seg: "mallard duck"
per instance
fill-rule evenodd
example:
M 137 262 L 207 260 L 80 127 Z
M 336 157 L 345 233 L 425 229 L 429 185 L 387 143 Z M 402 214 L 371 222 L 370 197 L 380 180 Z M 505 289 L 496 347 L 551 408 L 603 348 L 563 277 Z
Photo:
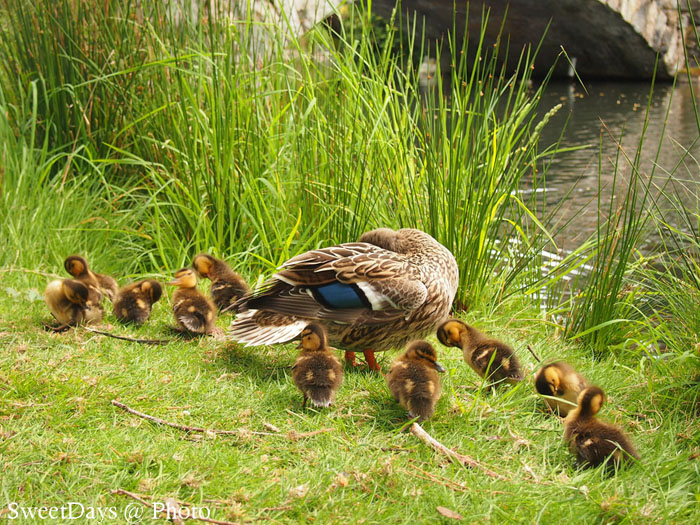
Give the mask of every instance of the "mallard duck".
M 45 301 L 51 313 L 62 325 L 73 326 L 84 323 L 97 322 L 102 319 L 103 311 L 99 304 L 94 302 L 90 299 L 91 294 L 89 288 L 82 282 L 72 279 L 50 281 L 45 290 L 44 295 Z
M 565 417 L 569 412 L 575 408 L 579 393 L 588 386 L 587 380 L 572 367 L 568 364 L 562 361 L 558 361 L 546 365 L 539 370 L 535 377 L 535 386 L 538 393 L 544 396 L 552 396 L 544 398 L 550 409 Z
M 517 383 L 523 379 L 519 362 L 512 348 L 499 340 L 488 337 L 477 329 L 457 319 L 449 319 L 438 328 L 437 335 L 440 342 L 446 346 L 458 347 L 462 349 L 465 362 L 479 375 L 495 382 L 504 381 L 511 383 Z
M 565 432 L 564 437 L 569 446 L 571 452 L 575 454 L 579 465 L 593 467 L 603 464 L 616 467 L 632 459 L 639 459 L 638 454 L 628 437 L 617 427 L 597 420 L 595 416 L 605 401 L 605 395 L 602 389 L 596 386 L 591 386 L 584 389 L 578 396 L 578 406 L 573 410 L 569 412 L 564 421 Z
M 90 270 L 86 259 L 78 255 L 71 255 L 65 259 L 64 264 L 65 269 L 76 279 L 81 281 L 89 287 L 97 288 L 101 294 L 109 298 L 110 301 L 113 301 L 118 289 L 117 281 L 112 277 L 108 275 L 95 273 Z
M 232 270 L 224 261 L 215 258 L 207 254 L 198 254 L 193 261 L 193 266 L 200 276 L 211 280 L 211 290 L 212 300 L 219 310 L 224 311 L 236 311 L 234 304 L 243 296 L 251 291 L 249 287 L 240 275 Z
M 434 412 L 435 406 L 440 397 L 440 380 L 437 372 L 443 373 L 445 369 L 438 363 L 435 349 L 428 342 L 420 340 L 409 344 L 405 353 L 396 359 L 392 364 L 386 378 L 390 390 L 395 399 L 407 410 L 411 418 L 418 417 L 420 421 L 430 418 Z
M 280 270 L 259 289 L 243 297 L 238 304 L 240 314 L 232 325 L 232 338 L 250 345 L 271 344 L 293 340 L 311 322 L 320 322 L 327 331 L 329 343 L 346 350 L 346 360 L 354 365 L 354 351 L 362 350 L 371 369 L 380 370 L 373 353 L 403 347 L 408 341 L 428 335 L 447 317 L 458 286 L 458 268 L 453 254 L 429 235 L 416 229 L 393 230 L 382 228 L 364 233 L 359 241 L 310 251 L 294 257 L 283 264 Z
M 316 407 L 327 407 L 332 403 L 334 396 L 342 381 L 342 368 L 340 362 L 332 352 L 331 348 L 327 344 L 326 334 L 322 326 L 316 323 L 311 323 L 301 332 L 301 341 L 298 347 L 301 351 L 292 368 L 292 373 L 294 382 L 304 396 L 303 407 L 309 398 Z
M 216 312 L 214 304 L 196 289 L 197 277 L 194 271 L 188 268 L 182 268 L 175 273 L 175 279 L 167 284 L 179 287 L 173 294 L 172 298 L 174 315 L 179 329 L 198 334 L 205 334 L 213 332 L 216 316 Z
M 162 294 L 162 286 L 158 281 L 151 279 L 141 281 L 129 284 L 119 289 L 113 303 L 113 311 L 116 318 L 123 322 L 129 323 L 142 324 L 147 320 L 151 313 L 152 305 L 159 300 Z

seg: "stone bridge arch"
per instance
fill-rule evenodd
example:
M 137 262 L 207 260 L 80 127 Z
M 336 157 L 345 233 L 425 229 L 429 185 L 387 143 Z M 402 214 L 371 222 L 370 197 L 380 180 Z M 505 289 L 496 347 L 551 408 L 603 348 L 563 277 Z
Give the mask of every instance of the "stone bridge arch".
M 537 61 L 537 72 L 542 76 L 564 48 L 570 58 L 576 58 L 576 69 L 581 76 L 626 79 L 651 79 L 658 52 L 660 58 L 657 76 L 669 79 L 685 66 L 680 27 L 689 28 L 688 14 L 678 15 L 677 2 L 687 6 L 687 0 L 478 0 L 469 2 L 469 34 L 478 39 L 482 8 L 490 9 L 487 37 L 493 42 L 504 19 L 504 31 L 510 38 L 510 62 L 515 62 L 524 45 L 537 44 L 551 19 L 551 24 L 544 39 Z M 401 5 L 402 12 L 417 15 L 425 20 L 426 36 L 440 40 L 455 24 L 459 42 L 466 28 L 467 1 L 457 2 L 457 17 L 453 21 L 453 0 L 402 0 Z M 397 4 L 395 0 L 372 0 L 373 10 L 388 18 Z M 567 76 L 569 68 L 567 60 L 559 60 L 556 72 L 557 76 Z M 693 0 L 695 8 L 700 2 Z M 694 39 L 688 30 L 687 37 Z

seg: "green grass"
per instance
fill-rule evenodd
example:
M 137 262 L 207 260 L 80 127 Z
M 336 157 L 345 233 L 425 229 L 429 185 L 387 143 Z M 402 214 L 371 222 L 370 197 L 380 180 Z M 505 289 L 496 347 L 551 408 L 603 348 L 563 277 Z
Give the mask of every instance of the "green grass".
M 455 53 L 443 88 L 427 96 L 420 91 L 413 58 L 425 53 L 418 29 L 403 35 L 396 20 L 379 29 L 358 18 L 337 34 L 320 27 L 301 41 L 274 41 L 265 58 L 250 51 L 251 25 L 174 23 L 158 3 L 141 13 L 128 1 L 110 11 L 88 10 L 84 1 L 62 0 L 34 6 L 1 2 L 0 45 L 0 237 L 5 242 L 0 257 L 0 492 L 4 501 L 36 506 L 78 501 L 85 505 L 125 507 L 131 501 L 110 492 L 121 489 L 210 506 L 213 517 L 230 520 L 411 522 L 441 519 L 436 507 L 448 507 L 472 521 L 699 522 L 697 409 L 700 396 L 698 340 L 698 206 L 687 206 L 697 162 L 689 154 L 674 170 L 679 187 L 652 188 L 654 179 L 639 171 L 640 144 L 621 148 L 613 169 L 631 170 L 633 183 L 615 202 L 599 201 L 600 231 L 543 279 L 541 249 L 556 250 L 552 213 L 536 197 L 546 186 L 546 160 L 557 148 L 538 149 L 539 132 L 556 109 L 537 106 L 541 87 L 529 88 L 533 50 L 526 51 L 515 74 L 502 70 L 496 58 L 502 48 L 481 45 L 472 64 Z M 152 347 L 108 339 L 79 329 L 58 336 L 41 329 L 49 317 L 40 292 L 69 253 L 84 253 L 96 270 L 114 273 L 121 282 L 148 274 L 164 280 L 201 250 L 225 257 L 252 282 L 292 255 L 316 246 L 353 240 L 372 226 L 419 227 L 433 234 L 456 254 L 461 270 L 458 315 L 514 345 L 530 374 L 527 383 L 489 393 L 456 352 L 439 347 L 440 360 L 448 369 L 436 415 L 423 426 L 437 439 L 506 476 L 505 482 L 447 462 L 403 430 L 406 420 L 380 376 L 349 370 L 334 407 L 325 411 L 304 410 L 289 374 L 294 347 L 247 348 L 209 337 Z M 600 470 L 578 471 L 563 443 L 561 422 L 545 414 L 529 379 L 536 366 L 525 347 L 529 343 L 542 358 L 566 358 L 611 396 L 602 417 L 626 428 L 642 455 L 641 463 L 608 478 Z M 109 404 L 115 398 L 138 410 L 185 425 L 266 433 L 265 422 L 280 428 L 281 435 L 193 436 L 135 418 Z M 108 315 L 105 327 L 123 335 L 161 338 L 170 334 L 170 305 L 164 297 L 143 329 L 124 328 Z M 641 254 L 637 249 L 652 226 L 662 240 L 662 253 Z M 594 273 L 567 289 L 562 279 L 587 261 Z M 556 309 L 538 309 L 543 283 Z M 330 431 L 295 441 L 287 432 Z M 651 203 L 651 216 L 640 214 L 640 203 Z M 394 353 L 379 358 L 386 371 Z
M 461 513 L 468 521 L 518 522 L 575 520 L 586 524 L 603 521 L 694 522 L 700 518 L 697 453 L 700 449 L 696 431 L 697 401 L 668 386 L 663 369 L 633 353 L 594 360 L 591 355 L 548 336 L 540 323 L 515 314 L 523 306 L 512 301 L 499 317 L 471 315 L 468 320 L 514 345 L 528 372 L 536 366 L 524 346 L 529 343 L 542 358 L 565 357 L 611 397 L 601 415 L 625 427 L 642 455 L 641 463 L 607 478 L 601 470 L 577 470 L 563 442 L 561 421 L 544 413 L 530 381 L 488 393 L 457 351 L 438 346 L 440 359 L 449 371 L 443 378 L 443 394 L 433 418 L 422 426 L 435 438 L 504 475 L 507 481 L 492 480 L 481 472 L 451 464 L 402 429 L 407 420 L 381 377 L 362 371 L 347 370 L 334 407 L 321 411 L 301 409 L 301 396 L 291 381 L 290 368 L 296 353 L 292 346 L 246 348 L 211 338 L 172 342 L 165 346 L 147 346 L 100 337 L 80 329 L 63 334 L 47 333 L 40 324 L 50 318 L 43 303 L 27 292 L 42 289 L 47 279 L 29 272 L 4 271 L 0 276 L 0 425 L 3 474 L 0 489 L 5 504 L 14 501 L 26 506 L 57 505 L 73 500 L 87 505 L 124 507 L 131 501 L 110 493 L 117 488 L 150 495 L 157 501 L 170 497 L 211 508 L 212 517 L 235 521 L 269 518 L 275 521 L 376 522 L 383 520 L 400 523 L 442 519 L 435 507 L 442 506 Z M 109 404 L 112 399 L 172 422 L 199 427 L 266 432 L 265 422 L 280 428 L 281 435 L 193 436 L 134 417 Z M 153 318 L 139 330 L 115 324 L 114 333 L 156 337 L 168 336 L 172 318 L 167 297 L 155 305 Z M 307 432 L 329 428 L 327 433 L 294 441 L 285 434 Z M 385 371 L 394 353 L 379 356 Z

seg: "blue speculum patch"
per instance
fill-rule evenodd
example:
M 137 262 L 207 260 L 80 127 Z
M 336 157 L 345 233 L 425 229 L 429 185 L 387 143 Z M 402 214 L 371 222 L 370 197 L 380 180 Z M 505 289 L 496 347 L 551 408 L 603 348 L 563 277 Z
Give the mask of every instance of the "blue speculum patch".
M 336 309 L 359 308 L 364 308 L 369 306 L 369 302 L 362 291 L 355 285 L 352 284 L 332 283 L 314 288 L 312 292 L 316 299 L 325 306 Z

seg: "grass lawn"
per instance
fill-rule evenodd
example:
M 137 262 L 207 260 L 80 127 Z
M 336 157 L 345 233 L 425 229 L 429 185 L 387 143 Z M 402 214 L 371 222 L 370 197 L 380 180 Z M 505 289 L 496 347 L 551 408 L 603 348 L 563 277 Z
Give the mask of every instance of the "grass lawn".
M 172 313 L 168 296 L 155 305 L 152 319 L 141 328 L 122 327 L 109 312 L 102 327 L 133 337 L 174 337 L 165 346 L 149 346 L 103 337 L 78 328 L 61 335 L 47 332 L 41 326 L 51 318 L 39 294 L 50 278 L 31 271 L 3 268 L 0 272 L 0 402 L 1 520 L 13 517 L 11 502 L 23 507 L 58 506 L 77 501 L 86 507 L 115 507 L 118 518 L 103 521 L 122 522 L 124 509 L 136 501 L 112 492 L 120 488 L 162 502 L 169 497 L 206 509 L 211 518 L 230 521 L 394 523 L 450 521 L 448 508 L 470 522 L 587 523 L 610 522 L 700 522 L 700 447 L 697 420 L 697 379 L 671 377 L 653 362 L 635 352 L 596 360 L 579 348 L 560 342 L 515 301 L 491 315 L 469 315 L 467 320 L 512 344 L 528 372 L 528 380 L 515 387 L 503 386 L 489 393 L 455 349 L 446 349 L 433 340 L 447 372 L 443 377 L 443 394 L 433 418 L 422 425 L 434 438 L 501 474 L 505 480 L 493 479 L 482 471 L 451 463 L 404 430 L 406 415 L 393 400 L 382 377 L 363 370 L 347 370 L 334 407 L 319 411 L 301 408 L 302 397 L 293 385 L 290 368 L 296 355 L 293 345 L 247 348 L 219 338 L 179 340 L 170 332 Z M 566 358 L 610 396 L 600 415 L 626 428 L 641 455 L 641 462 L 610 477 L 602 469 L 578 470 L 563 442 L 561 421 L 545 413 L 531 382 L 536 363 L 524 347 L 529 343 L 541 358 Z M 112 406 L 114 398 L 140 411 L 183 425 L 241 431 L 233 436 L 190 433 L 151 423 Z M 383 353 L 378 360 L 386 372 L 394 353 Z M 221 318 L 217 326 L 226 329 L 230 318 Z M 15 522 L 43 522 L 38 517 Z

